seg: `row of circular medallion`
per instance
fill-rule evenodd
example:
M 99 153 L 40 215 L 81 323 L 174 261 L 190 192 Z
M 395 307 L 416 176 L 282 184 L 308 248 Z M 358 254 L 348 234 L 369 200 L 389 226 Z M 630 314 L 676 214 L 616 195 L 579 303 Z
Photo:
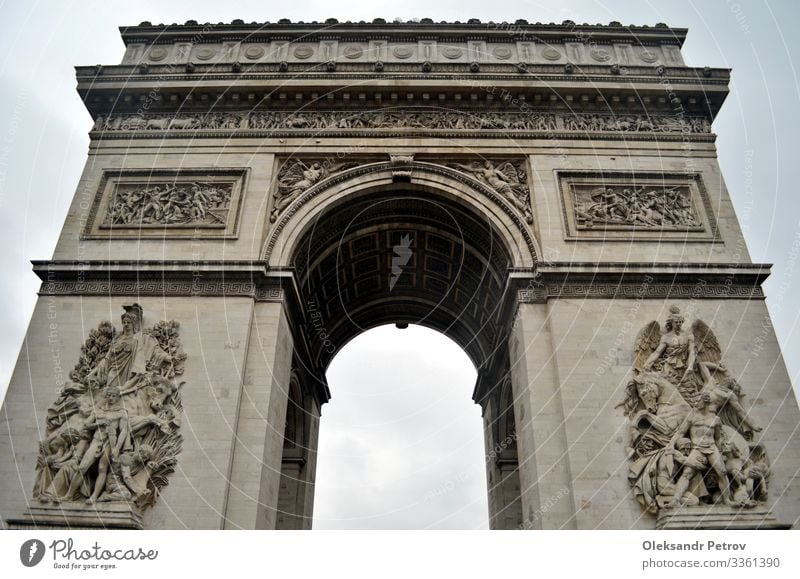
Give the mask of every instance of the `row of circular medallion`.
M 594 61 L 601 62 L 607 62 L 612 59 L 613 51 L 612 47 L 604 48 L 595 46 L 589 50 L 589 54 Z M 222 53 L 222 48 L 206 47 L 199 47 L 194 52 L 194 58 L 203 61 L 211 60 Z M 342 51 L 342 55 L 346 58 L 354 60 L 366 55 L 371 51 L 359 45 L 346 45 Z M 250 45 L 243 49 L 242 53 L 247 60 L 258 60 L 264 57 L 267 51 L 266 47 L 258 45 Z M 546 60 L 557 61 L 568 57 L 563 52 L 551 46 L 546 46 L 541 49 L 541 57 Z M 295 47 L 292 54 L 295 58 L 303 60 L 311 58 L 317 51 L 312 45 L 301 45 Z M 464 48 L 457 46 L 446 46 L 441 49 L 441 53 L 445 58 L 453 60 L 461 58 L 467 52 Z M 168 48 L 161 46 L 155 46 L 150 49 L 147 55 L 148 60 L 158 62 L 166 59 L 169 54 Z M 390 53 L 396 58 L 402 60 L 411 58 L 414 54 L 414 48 L 410 46 L 395 46 Z M 656 62 L 659 57 L 655 52 L 646 48 L 642 48 L 634 53 L 643 62 L 649 64 Z M 500 46 L 492 49 L 490 55 L 499 60 L 509 60 L 513 55 L 512 49 L 506 46 Z

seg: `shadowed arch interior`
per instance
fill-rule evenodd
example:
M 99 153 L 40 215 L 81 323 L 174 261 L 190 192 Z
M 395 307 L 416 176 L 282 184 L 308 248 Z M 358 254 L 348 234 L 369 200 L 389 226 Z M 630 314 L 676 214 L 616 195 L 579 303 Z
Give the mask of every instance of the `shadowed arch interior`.
M 479 215 L 470 208 L 428 192 L 408 189 L 399 184 L 394 188 L 361 196 L 332 206 L 318 217 L 297 246 L 292 262 L 302 296 L 310 313 L 307 332 L 313 365 L 324 368 L 343 345 L 364 330 L 387 323 L 418 324 L 437 330 L 456 341 L 468 354 L 477 368 L 485 367 L 498 344 L 500 307 L 506 286 L 507 272 L 512 262 L 507 249 L 487 216 Z

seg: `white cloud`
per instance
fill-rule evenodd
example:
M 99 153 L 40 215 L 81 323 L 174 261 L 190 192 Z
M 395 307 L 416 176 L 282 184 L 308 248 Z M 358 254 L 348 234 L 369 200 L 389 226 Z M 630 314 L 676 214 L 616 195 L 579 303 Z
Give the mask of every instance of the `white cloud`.
M 480 408 L 470 400 L 477 375 L 464 351 L 449 339 L 432 330 L 413 325 L 404 331 L 386 325 L 363 333 L 344 347 L 332 362 L 327 374 L 332 397 L 322 414 L 314 523 L 314 528 L 486 528 L 488 524 L 483 435 Z

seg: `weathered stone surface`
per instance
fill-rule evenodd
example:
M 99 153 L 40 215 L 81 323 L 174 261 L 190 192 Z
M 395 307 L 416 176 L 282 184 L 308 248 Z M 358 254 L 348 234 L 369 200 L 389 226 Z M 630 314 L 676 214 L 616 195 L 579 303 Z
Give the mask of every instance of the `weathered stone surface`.
M 660 530 L 766 530 L 789 529 L 791 525 L 779 522 L 769 510 L 764 508 L 747 509 L 713 506 L 698 506 L 696 507 L 687 507 L 659 512 L 656 528 Z
M 20 517 L 7 519 L 8 529 L 143 529 L 141 514 L 135 506 L 125 503 L 101 503 L 89 508 L 82 502 L 75 503 L 65 502 L 57 505 L 42 505 L 32 506 Z

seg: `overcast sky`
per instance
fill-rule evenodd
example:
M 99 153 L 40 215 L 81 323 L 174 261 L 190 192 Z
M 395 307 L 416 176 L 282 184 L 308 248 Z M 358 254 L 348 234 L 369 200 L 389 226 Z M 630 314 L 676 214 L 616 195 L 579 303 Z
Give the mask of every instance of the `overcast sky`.
M 722 169 L 754 261 L 776 264 L 766 285 L 767 301 L 795 386 L 800 372 L 799 290 L 800 216 L 799 184 L 800 87 L 794 62 L 800 51 L 795 29 L 800 12 L 798 2 L 724 1 L 617 2 L 428 0 L 349 2 L 208 2 L 21 1 L 0 3 L 0 296 L 0 397 L 4 392 L 34 306 L 39 281 L 31 272 L 30 259 L 49 259 L 86 157 L 91 121 L 75 91 L 74 65 L 119 63 L 124 49 L 116 27 L 146 20 L 157 22 L 211 21 L 320 20 L 330 17 L 351 20 L 432 18 L 436 20 L 560 21 L 647 24 L 662 22 L 691 30 L 682 53 L 690 66 L 733 67 L 732 92 L 714 126 Z M 328 374 L 334 402 L 324 408 L 315 521 L 316 528 L 479 528 L 487 525 L 480 414 L 469 399 L 475 374 L 466 356 L 449 340 L 417 327 L 403 332 L 384 327 L 351 342 L 334 361 Z

